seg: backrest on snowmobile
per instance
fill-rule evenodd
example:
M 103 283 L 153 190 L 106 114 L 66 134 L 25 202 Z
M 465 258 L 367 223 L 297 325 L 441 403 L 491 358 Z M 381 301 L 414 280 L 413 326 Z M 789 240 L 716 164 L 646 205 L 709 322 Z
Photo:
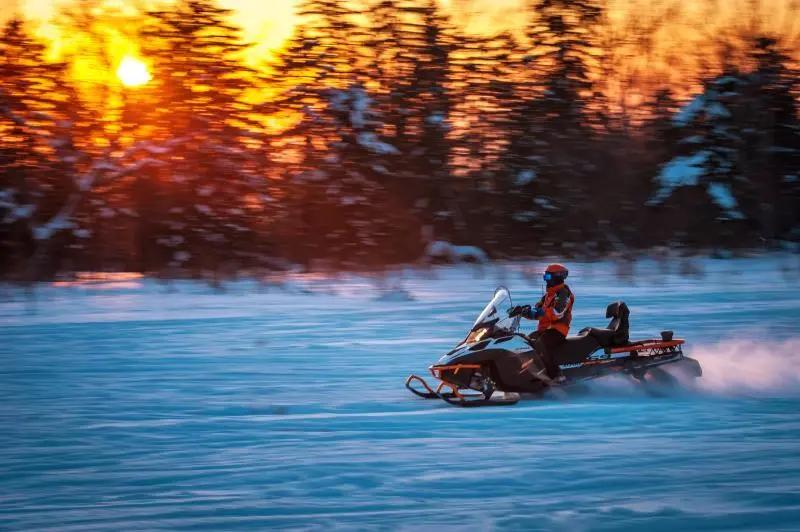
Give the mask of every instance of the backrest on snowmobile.
M 608 351 L 610 348 L 628 345 L 629 341 L 629 318 L 630 312 L 626 304 L 620 300 L 609 305 L 606 310 L 606 317 L 612 319 L 606 328 L 584 328 L 578 333 L 578 337 L 590 336 L 596 339 L 600 346 L 604 348 Z
M 629 319 L 630 311 L 626 304 L 622 301 L 618 301 L 609 304 L 606 310 L 606 318 L 612 318 L 607 327 L 608 330 L 614 331 L 612 342 L 613 345 L 626 345 L 629 341 Z

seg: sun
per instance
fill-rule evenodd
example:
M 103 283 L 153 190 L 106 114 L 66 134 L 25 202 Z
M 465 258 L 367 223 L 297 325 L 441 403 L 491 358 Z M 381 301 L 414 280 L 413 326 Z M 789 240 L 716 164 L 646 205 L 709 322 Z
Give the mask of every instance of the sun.
M 136 87 L 144 85 L 149 82 L 152 78 L 146 64 L 140 60 L 131 56 L 125 56 L 120 63 L 116 71 L 117 76 L 123 85 L 127 87 Z

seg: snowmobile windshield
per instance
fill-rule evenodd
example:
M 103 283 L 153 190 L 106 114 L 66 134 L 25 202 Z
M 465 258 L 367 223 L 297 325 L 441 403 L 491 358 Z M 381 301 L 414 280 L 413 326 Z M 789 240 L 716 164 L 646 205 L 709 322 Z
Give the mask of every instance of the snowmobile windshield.
M 472 343 L 477 342 L 484 338 L 489 338 L 501 334 L 511 334 L 515 332 L 519 324 L 519 318 L 510 318 L 507 313 L 513 306 L 510 291 L 504 287 L 497 288 L 493 297 L 480 314 L 474 323 L 467 337 L 463 343 Z

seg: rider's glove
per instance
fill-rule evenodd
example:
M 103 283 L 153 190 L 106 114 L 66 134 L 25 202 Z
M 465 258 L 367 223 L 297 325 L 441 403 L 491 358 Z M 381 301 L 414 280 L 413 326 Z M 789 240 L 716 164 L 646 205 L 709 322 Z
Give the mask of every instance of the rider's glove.
M 538 306 L 533 309 L 532 314 L 532 318 L 530 319 L 537 319 L 543 316 L 545 312 L 543 308 L 539 306 Z
M 519 315 L 530 319 L 531 313 L 531 309 L 530 305 L 523 305 L 521 306 L 516 306 L 512 308 L 508 311 L 509 317 L 515 317 Z

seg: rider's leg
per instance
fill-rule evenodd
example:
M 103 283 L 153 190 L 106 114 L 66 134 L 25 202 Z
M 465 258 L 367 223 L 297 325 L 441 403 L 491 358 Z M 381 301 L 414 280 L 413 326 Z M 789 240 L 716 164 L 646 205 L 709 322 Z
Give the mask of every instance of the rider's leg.
M 536 344 L 537 352 L 541 354 L 543 362 L 545 366 L 546 372 L 551 379 L 557 378 L 560 374 L 560 370 L 558 362 L 555 355 L 558 349 L 566 340 L 565 336 L 555 329 L 547 329 L 539 334 Z

